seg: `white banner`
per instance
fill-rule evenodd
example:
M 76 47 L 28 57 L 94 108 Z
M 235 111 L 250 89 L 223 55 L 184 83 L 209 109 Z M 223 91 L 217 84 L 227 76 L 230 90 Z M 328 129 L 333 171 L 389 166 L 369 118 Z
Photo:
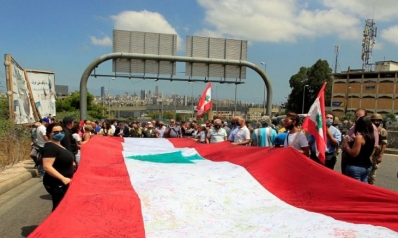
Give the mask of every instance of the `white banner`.
M 11 61 L 11 76 L 10 78 L 12 86 L 12 94 L 11 96 L 13 101 L 14 109 L 15 123 L 20 124 L 31 123 L 35 122 L 32 106 L 29 97 L 30 92 L 29 91 L 25 77 L 24 70 L 18 65 L 13 58 Z
M 41 118 L 48 116 L 50 114 L 55 117 L 56 112 L 55 95 L 56 95 L 55 88 L 55 76 L 53 72 L 48 72 L 34 71 L 26 70 L 29 81 L 30 82 L 31 90 L 33 96 L 34 102 L 39 113 Z

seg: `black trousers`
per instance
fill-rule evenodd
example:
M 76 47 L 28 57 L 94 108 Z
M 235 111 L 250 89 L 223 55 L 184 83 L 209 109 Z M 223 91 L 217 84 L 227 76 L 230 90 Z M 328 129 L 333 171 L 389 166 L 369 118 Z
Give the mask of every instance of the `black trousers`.
M 54 186 L 44 186 L 47 191 L 52 197 L 53 206 L 52 211 L 54 211 L 61 201 L 66 193 L 68 188 L 68 185 L 56 185 Z

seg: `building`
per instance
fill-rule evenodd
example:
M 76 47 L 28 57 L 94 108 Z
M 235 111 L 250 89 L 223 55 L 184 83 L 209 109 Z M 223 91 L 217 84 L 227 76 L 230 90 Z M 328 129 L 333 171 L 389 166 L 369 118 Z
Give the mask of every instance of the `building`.
M 69 92 L 68 88 L 70 88 L 66 85 L 55 85 L 56 96 L 59 97 L 64 97 L 69 96 Z
M 140 96 L 141 100 L 145 100 L 146 98 L 146 91 L 145 90 L 141 90 L 140 92 Z
M 397 89 L 398 75 L 398 62 L 392 61 L 381 61 L 376 63 L 374 71 L 354 70 L 343 71 L 343 72 L 333 74 L 333 81 L 331 103 L 331 109 L 336 116 L 341 116 L 348 112 L 353 112 L 358 108 L 365 108 L 369 114 L 378 113 L 382 114 L 391 113 L 398 114 L 398 102 L 395 101 L 398 97 Z

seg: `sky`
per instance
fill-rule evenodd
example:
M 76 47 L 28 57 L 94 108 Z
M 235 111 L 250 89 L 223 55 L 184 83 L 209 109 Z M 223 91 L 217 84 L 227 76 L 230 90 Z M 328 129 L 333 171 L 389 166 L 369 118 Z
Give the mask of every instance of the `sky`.
M 372 62 L 387 60 L 398 61 L 398 5 L 395 0 L 246 0 L 121 0 L 107 1 L 103 0 L 57 1 L 44 0 L 28 1 L 10 1 L 0 0 L 0 22 L 1 20 L 0 54 L 10 54 L 23 68 L 55 72 L 56 85 L 69 85 L 69 92 L 79 90 L 81 77 L 85 69 L 94 59 L 112 52 L 112 35 L 114 29 L 136 31 L 177 34 L 178 56 L 185 56 L 186 36 L 201 36 L 244 40 L 248 41 L 248 61 L 265 69 L 272 85 L 273 95 L 273 104 L 283 103 L 291 91 L 289 80 L 302 66 L 311 67 L 318 59 L 327 60 L 331 68 L 335 67 L 335 45 L 340 47 L 337 66 L 337 71 L 344 71 L 348 68 L 357 69 L 363 67 L 361 58 L 363 31 L 366 19 L 374 19 L 378 32 L 372 55 Z M 202 94 L 206 86 L 204 83 L 173 82 L 136 79 L 89 77 L 88 89 L 90 93 L 99 96 L 101 87 L 109 88 L 112 95 L 120 94 L 126 92 L 139 94 L 141 89 L 154 91 L 156 84 L 164 94 L 192 95 L 196 96 Z M 237 101 L 260 103 L 264 97 L 264 84 L 260 76 L 248 68 L 245 83 L 237 87 Z M 234 100 L 235 96 L 235 85 L 217 84 L 217 91 L 213 83 L 213 98 L 220 99 L 228 98 Z M 111 64 L 107 62 L 98 66 L 97 73 L 112 74 Z M 5 79 L 4 68 L 0 68 L 0 91 L 5 91 Z M 178 63 L 177 72 L 185 71 L 184 64 Z M 260 63 L 265 61 L 266 67 Z

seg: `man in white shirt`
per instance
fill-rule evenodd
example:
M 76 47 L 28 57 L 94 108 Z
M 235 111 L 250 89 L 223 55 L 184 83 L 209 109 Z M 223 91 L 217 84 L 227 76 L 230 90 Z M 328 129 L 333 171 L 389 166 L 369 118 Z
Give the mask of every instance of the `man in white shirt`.
M 37 128 L 36 132 L 37 140 L 37 144 L 41 149 L 43 148 L 45 144 L 48 140 L 49 139 L 46 134 L 46 128 L 50 121 L 50 119 L 46 117 L 44 117 L 41 121 L 41 125 Z
M 300 117 L 295 113 L 292 112 L 287 114 L 284 120 L 284 126 L 288 131 L 286 138 L 284 142 L 284 147 L 292 147 L 307 156 L 309 156 L 309 146 L 307 138 L 304 133 L 305 132 L 301 131 L 298 127 L 300 122 Z
M 227 134 L 224 128 L 222 128 L 222 121 L 219 119 L 215 119 L 213 123 L 215 125 L 208 131 L 206 141 L 207 144 L 211 143 L 217 143 L 222 142 L 227 140 Z
M 231 144 L 240 145 L 246 145 L 250 144 L 251 140 L 250 136 L 250 132 L 246 125 L 245 120 L 244 118 L 240 117 L 238 117 L 239 128 L 238 129 L 234 137 L 234 142 Z

